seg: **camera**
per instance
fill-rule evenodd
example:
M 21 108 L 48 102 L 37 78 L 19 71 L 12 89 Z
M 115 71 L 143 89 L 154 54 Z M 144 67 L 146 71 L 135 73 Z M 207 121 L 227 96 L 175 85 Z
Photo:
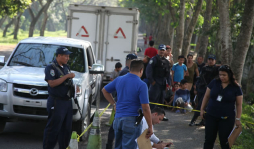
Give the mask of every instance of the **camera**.
M 72 86 L 73 84 L 72 79 L 67 79 L 64 84 L 67 86 Z

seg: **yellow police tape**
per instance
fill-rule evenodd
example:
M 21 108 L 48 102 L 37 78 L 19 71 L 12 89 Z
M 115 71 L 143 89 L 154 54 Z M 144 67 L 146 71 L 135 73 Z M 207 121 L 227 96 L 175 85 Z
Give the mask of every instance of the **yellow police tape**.
M 77 141 L 78 143 L 80 139 L 80 137 L 81 137 L 86 133 L 91 126 L 92 126 L 93 122 L 79 135 L 78 134 Z M 99 116 L 100 118 L 107 109 L 108 109 L 111 104 L 109 103 L 107 107 L 99 114 Z
M 175 108 L 180 109 L 184 109 L 189 110 L 189 109 L 176 106 L 173 106 L 162 104 L 157 103 L 149 102 L 151 104 L 163 106 Z M 241 121 L 245 121 L 243 122 L 248 123 L 254 125 L 254 123 L 243 120 Z M 191 110 L 195 112 L 200 112 L 200 110 Z
M 180 109 L 184 109 L 189 110 L 189 109 L 176 106 L 173 106 L 162 104 L 157 103 L 149 102 L 151 104 L 163 106 L 175 108 Z M 80 134 L 82 135 L 78 135 L 77 141 L 79 142 L 80 138 L 81 137 L 85 134 L 83 133 L 86 133 L 90 127 L 91 127 L 93 123 L 92 123 Z M 109 107 L 111 104 L 109 103 L 107 107 L 100 113 L 99 117 L 101 117 L 104 113 Z M 254 125 L 254 123 L 253 123 L 243 120 L 244 122 Z M 191 110 L 195 112 L 200 112 L 200 110 Z

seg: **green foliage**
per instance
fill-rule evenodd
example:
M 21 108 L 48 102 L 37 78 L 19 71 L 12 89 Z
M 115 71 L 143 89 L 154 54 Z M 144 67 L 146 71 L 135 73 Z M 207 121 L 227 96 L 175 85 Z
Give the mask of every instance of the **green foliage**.
M 0 0 L 0 15 L 3 16 L 7 15 L 11 17 L 11 18 L 17 14 L 18 12 L 22 12 L 26 9 L 29 4 L 31 4 L 31 0 Z
M 16 44 L 21 40 L 27 38 L 28 38 L 28 31 L 22 31 L 24 30 L 20 29 L 18 35 L 18 40 L 13 39 L 13 34 L 12 36 L 13 30 L 13 28 L 10 28 L 7 33 L 7 36 L 5 37 L 1 37 L 0 40 L 0 45 L 5 44 Z M 48 37 L 67 37 L 67 32 L 66 32 L 62 30 L 53 32 L 47 31 L 45 31 L 45 35 L 43 36 Z M 37 30 L 35 30 L 34 35 L 34 37 L 39 36 L 40 36 L 39 31 Z M 4 31 L 0 30 L 0 36 L 2 36 L 3 32 Z
M 243 131 L 239 138 L 237 140 L 235 144 L 232 148 L 233 149 L 248 149 L 253 148 L 254 144 L 254 118 L 253 120 L 254 114 L 254 104 L 250 105 L 243 103 L 242 113 L 243 113 L 241 117 L 242 120 L 241 121 L 243 127 Z

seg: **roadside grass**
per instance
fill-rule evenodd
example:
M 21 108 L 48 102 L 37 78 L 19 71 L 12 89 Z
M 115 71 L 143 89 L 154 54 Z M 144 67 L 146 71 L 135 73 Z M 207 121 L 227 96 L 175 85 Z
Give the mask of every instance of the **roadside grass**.
M 8 30 L 7 34 L 6 32 L 6 37 L 2 37 L 3 33 L 3 30 L 0 29 L 0 45 L 11 45 L 16 44 L 21 40 L 26 39 L 24 38 L 28 38 L 28 31 L 22 31 L 24 30 L 20 29 L 18 35 L 18 39 L 13 39 L 13 30 Z M 47 37 L 67 37 L 67 32 L 63 31 L 65 30 L 61 30 L 59 31 L 54 31 L 56 32 L 49 31 L 45 31 L 44 36 Z M 40 32 L 39 30 L 35 30 L 34 33 L 33 37 L 37 37 L 40 36 Z
M 250 104 L 243 103 L 242 110 L 242 111 L 241 121 L 243 129 L 242 133 L 238 138 L 235 143 L 235 145 L 233 145 L 232 149 L 250 149 L 254 147 L 254 104 L 252 105 L 248 105 Z

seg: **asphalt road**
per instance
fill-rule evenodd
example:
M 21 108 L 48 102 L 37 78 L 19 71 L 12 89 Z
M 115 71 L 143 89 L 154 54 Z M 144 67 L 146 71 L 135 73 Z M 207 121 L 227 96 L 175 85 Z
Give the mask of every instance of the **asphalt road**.
M 178 149 L 182 149 L 186 148 L 191 149 L 202 149 L 204 141 L 204 127 L 189 127 L 188 124 L 192 117 L 193 113 L 183 114 L 178 114 L 174 113 L 169 110 L 166 110 L 166 115 L 169 120 L 168 122 L 162 122 L 159 124 L 154 126 L 154 132 L 159 138 L 165 142 L 168 141 L 175 143 L 171 148 Z M 43 132 L 46 124 L 46 122 L 8 122 L 3 132 L 4 133 L 0 133 L 0 149 L 42 149 Z M 109 127 L 104 124 L 108 123 L 111 112 L 111 107 L 106 111 L 101 118 L 101 123 L 100 127 L 101 129 L 102 149 L 105 149 L 107 138 L 108 131 Z M 0 55 L 6 55 L 6 59 L 11 53 L 12 49 L 2 50 L 0 45 Z M 105 99 L 101 99 L 100 106 L 100 112 L 109 104 Z M 79 149 L 86 149 L 87 142 L 84 141 L 79 143 Z M 142 47 L 144 43 L 141 36 L 138 42 L 138 46 Z M 144 47 L 142 53 L 138 53 L 139 58 L 143 58 Z M 213 148 L 219 149 L 218 144 Z

